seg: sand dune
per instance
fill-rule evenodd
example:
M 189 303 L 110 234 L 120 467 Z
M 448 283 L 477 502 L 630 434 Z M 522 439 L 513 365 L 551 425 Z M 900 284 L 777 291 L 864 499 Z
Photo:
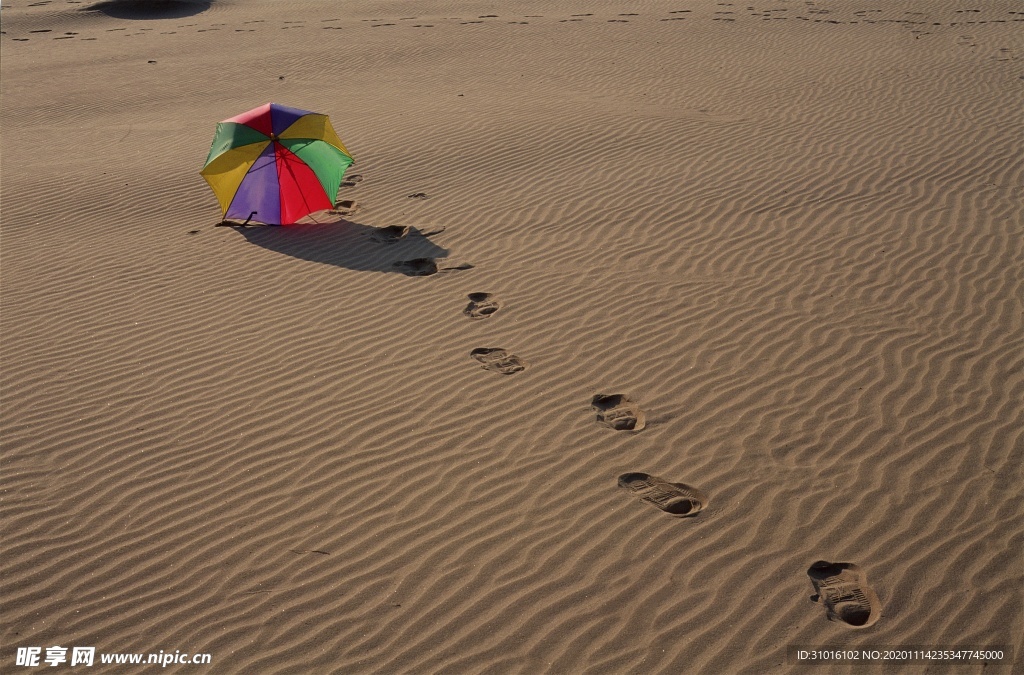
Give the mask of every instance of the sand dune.
M 4 530 L 0 659 L 7 671 L 19 646 L 95 646 L 99 652 L 209 652 L 213 666 L 179 666 L 180 671 L 230 673 L 725 673 L 806 670 L 787 659 L 787 646 L 1010 646 L 1024 660 L 1021 462 L 1024 457 L 1021 30 L 1024 13 L 1013 1 L 784 2 L 490 3 L 224 0 L 151 3 L 5 0 L 3 10 L 0 295 Z M 287 228 L 220 228 L 218 204 L 199 175 L 216 122 L 269 101 L 327 113 L 356 160 L 338 197 L 353 204 Z

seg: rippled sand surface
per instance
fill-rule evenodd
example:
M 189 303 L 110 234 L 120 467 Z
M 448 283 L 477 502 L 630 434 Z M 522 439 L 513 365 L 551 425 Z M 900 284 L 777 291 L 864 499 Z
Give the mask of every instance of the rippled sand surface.
M 672 2 L 490 3 L 276 0 L 148 3 L 3 0 L 0 309 L 3 571 L 0 577 L 0 658 L 6 671 L 18 647 L 93 646 L 100 652 L 209 652 L 211 673 L 805 673 L 787 657 L 787 646 L 1008 645 L 1023 653 L 1024 409 L 1022 82 L 1024 8 L 1009 0 Z M 338 197 L 355 203 L 285 228 L 220 228 L 218 204 L 199 175 L 218 121 L 270 101 L 328 114 L 356 160 Z

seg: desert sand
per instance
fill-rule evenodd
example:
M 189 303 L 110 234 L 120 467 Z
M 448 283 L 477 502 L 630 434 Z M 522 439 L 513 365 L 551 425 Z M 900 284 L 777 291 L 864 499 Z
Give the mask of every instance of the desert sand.
M 238 0 L 169 3 L 3 0 L 0 291 L 3 455 L 0 670 L 13 673 L 18 648 L 95 646 L 98 672 L 269 673 L 646 673 L 893 672 L 891 667 L 799 666 L 788 648 L 1008 646 L 1024 670 L 1024 311 L 1024 116 L 1024 6 L 1012 0 L 833 0 L 505 2 Z M 222 212 L 200 174 L 217 122 L 270 101 L 327 114 L 356 160 L 338 197 L 355 205 L 287 227 L 217 227 Z M 102 667 L 98 653 L 210 653 L 210 665 Z

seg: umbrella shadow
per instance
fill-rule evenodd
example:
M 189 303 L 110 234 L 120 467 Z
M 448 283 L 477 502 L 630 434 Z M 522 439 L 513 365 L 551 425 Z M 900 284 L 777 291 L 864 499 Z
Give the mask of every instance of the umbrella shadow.
M 425 232 L 415 227 L 405 226 L 375 227 L 347 220 L 329 222 L 303 223 L 286 226 L 248 226 L 223 224 L 239 232 L 250 243 L 272 251 L 303 260 L 341 267 L 353 270 L 404 274 L 408 276 L 427 276 L 440 272 L 473 268 L 470 264 L 454 265 L 443 260 L 449 256 L 449 251 L 430 240 L 430 236 L 440 233 L 443 229 Z

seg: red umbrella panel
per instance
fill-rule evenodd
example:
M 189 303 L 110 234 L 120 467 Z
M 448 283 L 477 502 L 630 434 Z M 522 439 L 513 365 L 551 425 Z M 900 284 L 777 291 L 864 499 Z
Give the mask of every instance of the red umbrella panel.
M 219 123 L 209 155 L 201 173 L 219 200 L 225 219 L 252 220 L 267 224 L 289 224 L 317 211 L 333 208 L 344 173 L 354 160 L 337 135 L 326 115 L 270 103 Z

